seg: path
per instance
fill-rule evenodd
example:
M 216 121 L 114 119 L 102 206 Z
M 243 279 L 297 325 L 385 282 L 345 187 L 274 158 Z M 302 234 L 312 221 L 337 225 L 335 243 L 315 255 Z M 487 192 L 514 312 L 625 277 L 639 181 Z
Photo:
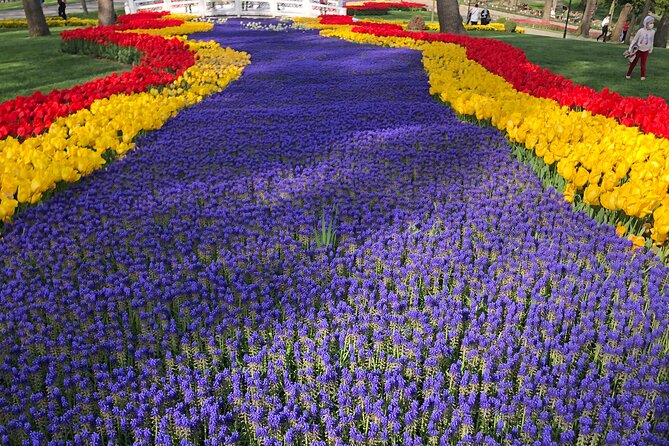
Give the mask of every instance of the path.
M 553 31 L 526 27 L 526 34 L 554 37 L 562 37 L 561 31 Z M 0 11 L 0 19 L 19 18 L 25 18 L 25 14 L 23 9 L 14 9 L 10 10 L 4 10 Z M 70 14 L 83 12 L 82 6 L 80 1 L 68 2 L 66 13 Z M 57 5 L 44 5 L 45 16 L 57 16 Z M 515 18 L 520 16 L 511 13 L 500 11 L 493 11 L 493 18 L 500 17 Z M 90 12 L 97 11 L 97 1 L 87 0 L 87 6 Z M 463 17 L 467 15 L 467 5 L 460 5 L 460 11 Z M 431 2 L 425 1 L 427 9 L 431 8 Z M 568 35 L 567 38 L 581 38 L 578 36 Z
M 14 9 L 10 10 L 4 10 L 0 11 L 0 19 L 17 18 L 25 18 L 25 14 L 23 9 Z M 561 33 L 557 31 L 542 30 L 534 29 L 527 27 L 525 32 L 528 34 L 549 36 L 552 37 L 561 37 Z M 80 0 L 79 1 L 68 2 L 66 13 L 70 14 L 83 12 Z M 44 7 L 45 15 L 50 16 L 57 16 L 57 5 L 46 5 Z M 513 18 L 518 17 L 512 13 L 493 11 L 494 17 L 506 17 Z M 87 6 L 90 12 L 97 11 L 97 1 L 87 0 Z M 461 14 L 466 17 L 467 5 L 460 5 Z M 428 1 L 425 1 L 426 7 L 431 8 L 431 2 L 428 6 Z M 567 36 L 571 38 L 575 36 Z
M 423 438 L 475 441 L 466 432 L 478 429 L 497 442 L 531 444 L 543 436 L 571 438 L 562 417 L 594 423 L 613 438 L 658 440 L 655 424 L 622 422 L 631 412 L 666 420 L 667 401 L 656 376 L 668 362 L 657 354 L 661 332 L 646 330 L 651 318 L 667 326 L 669 302 L 661 288 L 668 271 L 647 254 L 630 255 L 628 243 L 567 205 L 556 192 L 545 191 L 529 168 L 516 162 L 500 132 L 459 122 L 450 109 L 431 98 L 419 52 L 357 45 L 318 36 L 314 31 L 248 31 L 232 21 L 198 37 L 250 52 L 253 62 L 228 89 L 185 111 L 142 139 L 128 156 L 22 213 L 0 243 L 0 361 L 0 433 L 16 438 L 33 433 L 33 442 L 45 443 L 44 429 L 55 439 L 77 434 L 83 443 L 204 444 L 314 444 L 372 443 L 423 444 Z M 589 356 L 595 347 L 607 354 L 596 359 Z
M 0 19 L 20 19 L 25 18 L 25 12 L 21 7 L 16 9 L 4 10 L 0 11 Z M 67 1 L 66 14 L 83 13 L 81 1 Z M 45 16 L 51 16 L 58 17 L 58 5 L 56 4 L 43 5 Z M 97 11 L 98 7 L 97 1 L 91 0 L 87 0 L 86 4 L 89 12 L 93 12 Z

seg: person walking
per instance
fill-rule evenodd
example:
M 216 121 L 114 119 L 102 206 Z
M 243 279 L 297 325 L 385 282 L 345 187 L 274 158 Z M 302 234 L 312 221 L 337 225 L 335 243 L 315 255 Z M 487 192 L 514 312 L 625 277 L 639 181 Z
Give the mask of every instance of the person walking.
M 636 65 L 640 60 L 641 64 L 641 81 L 645 80 L 646 72 L 646 64 L 648 56 L 652 52 L 655 32 L 654 27 L 654 17 L 648 16 L 643 19 L 643 27 L 637 31 L 630 44 L 629 51 L 632 52 L 636 46 L 636 54 L 627 71 L 626 79 L 631 79 L 631 75 Z
M 478 7 L 478 3 L 475 3 L 474 8 L 471 10 L 469 24 L 473 25 L 477 25 L 480 19 L 481 11 L 482 10 Z
M 610 21 L 610 15 L 607 15 L 602 21 L 602 32 L 596 39 L 598 42 L 601 37 L 603 37 L 603 42 L 607 42 L 606 41 L 608 34 L 608 28 Z
M 57 0 L 58 4 L 58 14 L 63 20 L 67 20 L 67 16 L 65 11 L 66 7 L 66 0 Z

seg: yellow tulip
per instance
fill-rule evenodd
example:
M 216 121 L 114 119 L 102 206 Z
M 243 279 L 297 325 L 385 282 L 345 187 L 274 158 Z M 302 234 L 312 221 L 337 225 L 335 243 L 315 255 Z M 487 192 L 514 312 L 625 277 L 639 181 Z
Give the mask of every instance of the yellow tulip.
M 9 220 L 13 215 L 18 205 L 18 201 L 12 198 L 0 197 L 0 220 L 5 222 Z
M 579 167 L 574 178 L 574 184 L 577 188 L 581 188 L 585 185 L 588 180 L 589 176 L 589 171 L 582 167 Z
M 28 202 L 31 194 L 31 190 L 30 183 L 23 181 L 18 184 L 17 198 L 18 202 L 23 203 L 24 203 Z
M 594 184 L 589 184 L 584 191 L 583 198 L 584 202 L 592 206 L 600 205 L 599 201 L 600 193 L 600 188 Z
M 573 203 L 575 197 L 575 193 L 576 189 L 573 183 L 568 183 L 565 188 L 564 193 L 563 191 L 563 196 L 565 200 L 571 203 Z
M 632 249 L 633 250 L 637 249 L 644 246 L 645 242 L 645 240 L 642 236 L 629 235 L 628 238 L 632 243 L 633 244 Z
M 619 209 L 617 202 L 618 190 L 614 190 L 612 191 L 608 191 L 602 192 L 599 198 L 601 205 L 605 208 L 609 210 L 614 211 Z
M 618 224 L 616 228 L 616 234 L 620 237 L 621 237 L 627 232 L 627 228 L 623 225 Z

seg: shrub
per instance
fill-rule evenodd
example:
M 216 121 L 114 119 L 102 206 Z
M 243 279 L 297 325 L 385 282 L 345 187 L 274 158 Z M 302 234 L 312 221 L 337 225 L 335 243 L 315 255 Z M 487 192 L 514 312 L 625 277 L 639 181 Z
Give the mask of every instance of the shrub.
M 515 21 L 504 18 L 500 18 L 496 20 L 497 23 L 501 23 L 504 25 L 506 33 L 507 32 L 515 32 L 517 25 Z
M 410 31 L 421 31 L 425 30 L 425 21 L 423 17 L 419 16 L 414 16 L 408 21 L 406 29 Z

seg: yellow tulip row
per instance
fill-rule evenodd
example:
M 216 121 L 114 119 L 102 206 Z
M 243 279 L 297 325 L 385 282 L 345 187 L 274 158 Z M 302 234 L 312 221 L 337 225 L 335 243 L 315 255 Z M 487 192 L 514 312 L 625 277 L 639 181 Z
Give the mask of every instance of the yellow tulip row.
M 502 23 L 493 22 L 486 25 L 464 25 L 465 29 L 469 31 L 469 30 L 480 31 L 494 31 L 505 32 L 506 30 L 505 25 Z M 521 27 L 516 27 L 513 32 L 519 34 L 525 34 L 525 29 Z
M 492 125 L 507 133 L 509 140 L 523 144 L 550 165 L 557 162 L 557 172 L 566 180 L 565 199 L 573 202 L 575 191 L 582 191 L 584 203 L 614 211 L 623 210 L 627 215 L 641 218 L 652 218 L 651 237 L 658 246 L 666 241 L 669 228 L 669 140 L 641 132 L 638 128 L 621 125 L 612 119 L 585 111 L 571 110 L 550 99 L 540 98 L 516 91 L 505 79 L 491 73 L 477 63 L 467 58 L 465 48 L 450 43 L 417 41 L 410 38 L 383 37 L 351 32 L 350 27 L 338 26 L 321 31 L 324 36 L 336 37 L 361 43 L 412 48 L 422 51 L 424 65 L 429 77 L 431 93 L 438 96 L 460 114 L 475 116 L 479 120 L 490 121 Z
M 179 26 L 162 28 L 152 29 L 145 29 L 127 30 L 123 32 L 145 34 L 167 37 L 171 37 L 181 35 L 186 35 L 199 32 L 205 32 L 210 30 L 213 28 L 213 24 L 206 22 L 186 22 Z
M 103 154 L 110 150 L 121 156 L 133 147 L 133 141 L 140 132 L 160 128 L 164 122 L 182 108 L 195 104 L 207 96 L 223 89 L 226 85 L 240 76 L 243 69 L 251 61 L 248 54 L 221 47 L 215 42 L 203 42 L 189 41 L 189 46 L 200 55 L 194 66 L 190 67 L 173 83 L 159 90 L 154 88 L 147 92 L 130 95 L 115 95 L 105 99 L 94 101 L 89 108 L 56 120 L 45 133 L 21 142 L 12 136 L 0 142 L 0 221 L 9 221 L 20 203 L 35 203 L 41 199 L 43 193 L 53 188 L 61 181 L 74 182 L 104 165 Z
M 469 25 L 467 24 L 463 25 L 466 30 L 471 31 L 490 31 L 505 32 L 506 30 L 505 25 L 502 23 L 493 22 L 486 25 L 479 24 L 475 25 Z M 438 23 L 426 23 L 426 30 L 433 31 L 439 31 L 440 27 Z M 517 33 L 521 34 L 525 33 L 525 29 L 521 27 L 516 27 L 513 33 Z
M 98 21 L 94 19 L 83 19 L 74 17 L 64 20 L 61 18 L 51 17 L 47 17 L 46 22 L 49 27 L 59 27 L 70 26 L 75 27 L 80 26 L 97 26 Z M 27 19 L 5 19 L 0 21 L 0 28 L 27 28 Z
M 186 21 L 190 21 L 198 19 L 198 16 L 191 14 L 171 13 L 161 17 L 164 19 L 173 19 Z

